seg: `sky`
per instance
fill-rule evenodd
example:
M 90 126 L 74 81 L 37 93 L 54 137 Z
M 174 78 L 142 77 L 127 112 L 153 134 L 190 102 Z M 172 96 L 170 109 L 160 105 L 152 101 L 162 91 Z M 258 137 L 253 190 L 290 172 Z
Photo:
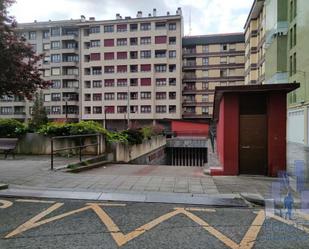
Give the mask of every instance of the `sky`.
M 165 15 L 168 10 L 171 14 L 175 14 L 177 7 L 181 7 L 183 12 L 184 22 L 184 35 L 199 35 L 221 33 L 241 32 L 250 10 L 253 0 L 151 0 L 153 1 L 145 0 L 16 0 L 16 2 L 9 10 L 11 15 L 15 16 L 18 22 L 26 22 L 55 20 L 74 19 L 79 19 L 82 14 L 87 18 L 94 17 L 98 20 L 110 20 L 114 19 L 117 12 L 123 17 L 128 16 L 135 17 L 138 10 L 142 11 L 144 16 L 148 16 L 148 13 L 152 13 L 153 8 L 157 8 L 157 16 Z

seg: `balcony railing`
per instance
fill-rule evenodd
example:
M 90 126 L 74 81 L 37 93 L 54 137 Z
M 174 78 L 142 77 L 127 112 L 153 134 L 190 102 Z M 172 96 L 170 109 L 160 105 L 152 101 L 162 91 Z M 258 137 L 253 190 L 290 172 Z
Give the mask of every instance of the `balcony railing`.
M 196 54 L 196 49 L 186 49 L 184 51 L 183 49 L 183 53 L 186 55 L 191 54 Z
M 185 62 L 184 62 L 183 66 L 188 67 L 196 66 L 196 62 L 194 61 L 187 61 Z
M 196 78 L 196 74 L 184 74 L 184 79 L 195 79 Z

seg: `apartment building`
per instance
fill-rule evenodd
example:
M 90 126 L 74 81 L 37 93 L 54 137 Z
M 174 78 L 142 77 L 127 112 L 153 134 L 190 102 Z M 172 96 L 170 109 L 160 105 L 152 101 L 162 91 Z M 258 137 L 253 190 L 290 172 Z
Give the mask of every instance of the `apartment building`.
M 265 38 L 266 40 L 265 31 L 266 10 L 264 6 L 265 0 L 254 0 L 253 4 L 246 22 L 244 27 L 245 31 L 245 84 L 263 84 L 265 81 Z
M 69 20 L 67 21 L 59 21 L 37 22 L 19 24 L 16 30 L 19 36 L 23 36 L 38 54 L 44 53 L 44 57 L 40 67 L 42 71 L 42 78 L 52 82 L 51 88 L 43 90 L 44 98 L 44 103 L 48 116 L 49 120 L 57 120 L 67 118 L 71 120 L 78 120 L 79 118 L 79 54 L 79 45 L 80 33 L 79 29 L 76 25 L 80 20 Z M 32 107 L 33 103 L 22 98 L 2 96 L 0 100 L 0 118 L 15 118 L 21 120 L 27 120 L 31 117 Z
M 183 87 L 182 91 L 183 99 L 183 119 L 190 120 L 209 120 L 212 118 L 215 87 L 219 86 L 240 85 L 244 85 L 244 73 L 245 39 L 243 33 L 233 33 L 229 34 L 225 34 L 198 36 L 183 37 Z
M 168 13 L 164 16 L 158 16 L 155 8 L 152 13 L 144 17 L 140 10 L 135 18 L 128 17 L 122 18 L 118 13 L 115 20 L 105 21 L 85 20 L 77 25 L 81 32 L 81 86 L 82 90 L 81 103 L 81 120 L 97 120 L 103 123 L 106 122 L 108 128 L 125 128 L 129 122 L 137 121 L 141 124 L 152 123 L 164 119 L 181 119 L 181 88 L 182 36 L 183 30 L 181 9 L 179 7 L 174 15 Z

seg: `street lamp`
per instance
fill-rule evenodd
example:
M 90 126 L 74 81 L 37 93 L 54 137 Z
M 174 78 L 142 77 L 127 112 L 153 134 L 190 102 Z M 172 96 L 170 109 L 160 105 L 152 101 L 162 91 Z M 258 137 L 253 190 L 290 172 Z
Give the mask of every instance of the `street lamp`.
M 68 102 L 69 98 L 70 97 L 66 96 L 64 98 L 63 96 L 63 101 L 65 101 L 65 113 L 66 123 L 68 119 Z

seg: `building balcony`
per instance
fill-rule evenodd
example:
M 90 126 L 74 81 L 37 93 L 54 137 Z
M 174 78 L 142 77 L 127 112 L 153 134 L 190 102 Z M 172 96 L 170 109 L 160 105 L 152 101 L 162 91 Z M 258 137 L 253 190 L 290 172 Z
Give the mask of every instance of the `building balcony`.
M 62 40 L 72 40 L 79 41 L 79 36 L 76 34 L 63 34 L 61 37 Z
M 184 49 L 183 52 L 184 55 L 190 55 L 193 54 L 191 55 L 196 54 L 196 49 Z
M 187 73 L 183 75 L 183 79 L 196 79 L 197 78 L 196 74 L 188 73 Z
M 61 65 L 65 67 L 65 66 L 72 67 L 78 67 L 79 63 L 78 61 L 63 61 Z

